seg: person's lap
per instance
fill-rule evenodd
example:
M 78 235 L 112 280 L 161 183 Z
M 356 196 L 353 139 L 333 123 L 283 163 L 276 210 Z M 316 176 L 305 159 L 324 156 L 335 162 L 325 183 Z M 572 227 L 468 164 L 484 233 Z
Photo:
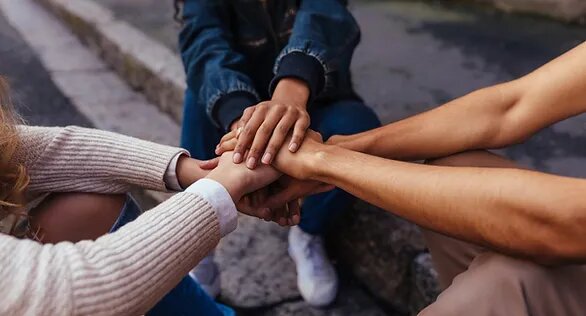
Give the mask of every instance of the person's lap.
M 464 314 L 487 315 L 581 315 L 586 309 L 586 303 L 582 299 L 586 294 L 586 265 L 571 265 L 552 268 L 544 267 L 532 262 L 507 256 L 476 245 L 424 229 L 422 229 L 436 269 L 439 275 L 440 285 L 444 290 L 435 303 L 423 310 L 420 315 L 449 315 Z M 486 151 L 475 151 L 453 155 L 448 157 L 427 161 L 428 164 L 446 166 L 521 168 L 512 161 Z

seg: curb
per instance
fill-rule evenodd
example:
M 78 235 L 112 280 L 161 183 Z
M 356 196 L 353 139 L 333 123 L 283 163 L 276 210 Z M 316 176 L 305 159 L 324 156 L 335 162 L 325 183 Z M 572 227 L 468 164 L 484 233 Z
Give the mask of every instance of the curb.
M 133 89 L 140 91 L 152 102 L 178 122 L 182 122 L 182 111 L 183 97 L 186 87 L 184 70 L 180 58 L 168 48 L 150 38 L 133 26 L 124 21 L 115 18 L 113 13 L 108 9 L 92 1 L 86 0 L 35 0 L 61 19 L 80 40 L 96 53 L 120 75 Z M 149 46 L 148 50 L 140 49 Z

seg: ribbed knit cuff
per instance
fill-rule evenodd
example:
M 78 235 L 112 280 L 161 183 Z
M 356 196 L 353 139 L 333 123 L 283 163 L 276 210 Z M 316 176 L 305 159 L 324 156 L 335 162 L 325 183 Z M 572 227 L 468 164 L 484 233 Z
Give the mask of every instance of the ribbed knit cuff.
M 248 107 L 257 104 L 259 101 L 255 95 L 246 91 L 235 91 L 221 97 L 217 102 L 214 108 L 214 118 L 218 121 L 225 132 L 229 132 L 230 126 L 234 121 L 242 116 L 244 110 Z

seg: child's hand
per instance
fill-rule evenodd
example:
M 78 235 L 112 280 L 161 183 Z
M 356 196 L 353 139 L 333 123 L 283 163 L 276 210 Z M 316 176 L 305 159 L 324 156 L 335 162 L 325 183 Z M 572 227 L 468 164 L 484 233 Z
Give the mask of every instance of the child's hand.
M 293 130 L 292 137 L 287 146 L 291 152 L 295 152 L 299 147 L 310 124 L 310 119 L 306 109 L 306 105 L 309 95 L 309 89 L 304 82 L 296 79 L 287 78 L 281 80 L 275 90 L 272 100 L 264 102 L 246 109 L 237 124 L 237 129 L 233 131 L 236 141 L 233 158 L 234 163 L 242 163 L 245 152 L 249 151 L 247 158 L 246 165 L 249 169 L 254 169 L 260 160 L 265 164 L 270 164 L 276 154 L 284 144 L 288 134 Z

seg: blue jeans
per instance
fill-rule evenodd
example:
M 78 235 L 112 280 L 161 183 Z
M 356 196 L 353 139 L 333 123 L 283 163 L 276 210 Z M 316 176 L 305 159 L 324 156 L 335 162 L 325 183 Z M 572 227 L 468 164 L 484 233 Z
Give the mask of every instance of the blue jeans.
M 380 122 L 375 113 L 360 100 L 352 99 L 346 99 L 324 104 L 316 104 L 310 108 L 309 112 L 311 119 L 311 128 L 321 133 L 325 140 L 334 135 L 349 135 L 380 127 Z M 222 131 L 211 123 L 207 115 L 203 104 L 198 104 L 192 92 L 188 89 L 185 94 L 184 115 L 181 138 L 181 146 L 189 151 L 194 158 L 201 159 L 210 159 L 215 157 L 214 149 L 223 135 Z M 305 232 L 316 235 L 324 234 L 333 218 L 347 209 L 355 198 L 338 188 L 332 191 L 311 196 L 305 199 L 301 219 L 299 226 Z
M 147 314 L 150 316 L 182 315 L 189 316 L 234 316 L 235 312 L 228 307 L 217 303 L 209 296 L 201 288 L 190 276 L 186 276 L 181 280 L 179 284 L 161 299 Z M 140 208 L 132 197 L 128 196 L 119 217 L 109 232 L 114 232 L 124 225 L 136 219 L 142 213 Z

